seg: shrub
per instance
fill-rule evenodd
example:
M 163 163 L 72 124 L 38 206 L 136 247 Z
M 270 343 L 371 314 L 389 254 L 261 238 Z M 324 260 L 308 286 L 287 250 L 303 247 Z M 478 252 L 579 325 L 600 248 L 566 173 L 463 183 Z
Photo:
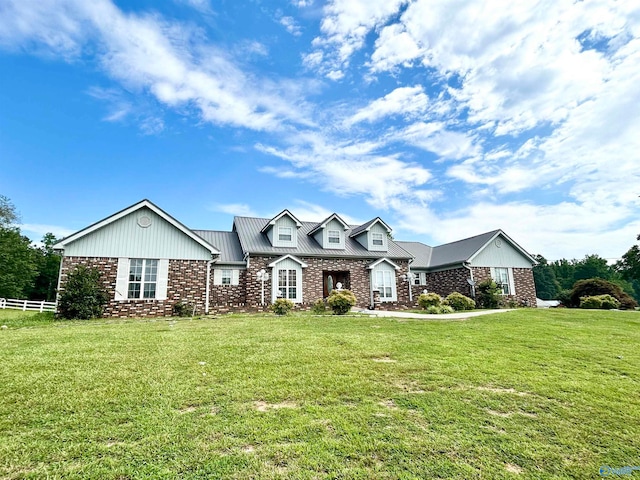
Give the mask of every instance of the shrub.
M 288 299 L 284 298 L 279 298 L 269 307 L 273 312 L 278 315 L 286 315 L 293 309 L 294 305 L 292 301 Z
M 490 279 L 481 282 L 476 285 L 476 301 L 480 308 L 497 308 L 500 300 L 502 291 L 494 281 Z
M 192 316 L 195 312 L 194 305 L 188 302 L 178 301 L 173 307 L 173 316 L 182 317 L 187 317 Z
M 326 305 L 323 299 L 319 299 L 312 305 L 311 311 L 315 314 L 322 314 L 326 312 Z
M 582 297 L 580 300 L 580 308 L 595 309 L 616 309 L 620 307 L 620 302 L 616 299 L 610 295 L 606 294 L 605 295 L 591 296 Z
M 425 309 L 428 314 L 447 314 L 454 313 L 454 308 L 448 305 L 441 305 L 437 306 L 433 305 L 430 305 Z
M 356 305 L 357 300 L 354 294 L 349 290 L 343 289 L 339 290 L 333 289 L 327 300 L 328 305 L 332 310 L 334 314 L 339 315 L 343 315 L 350 311 L 351 308 Z
M 60 296 L 58 304 L 58 310 L 61 317 L 69 319 L 87 319 L 101 317 L 109 297 L 100 279 L 101 275 L 100 271 L 96 268 L 88 267 L 84 265 L 80 265 L 68 274 L 66 282 L 64 286 L 64 290 Z
M 423 309 L 427 310 L 431 306 L 439 307 L 442 302 L 441 296 L 436 293 L 422 293 L 418 298 L 418 305 Z
M 580 299 L 580 308 L 589 309 L 602 309 L 602 299 L 598 296 L 585 296 Z
M 632 309 L 638 306 L 637 302 L 620 288 L 620 286 L 608 281 L 598 278 L 582 280 L 575 283 L 571 292 L 570 305 L 576 307 L 580 306 L 581 302 L 581 297 L 597 296 L 602 295 L 609 295 L 620 301 L 620 308 L 625 309 Z
M 453 309 L 458 311 L 471 310 L 475 308 L 475 301 L 472 299 L 458 292 L 454 292 L 445 297 L 444 304 L 452 307 Z
M 561 290 L 557 295 L 556 298 L 563 306 L 567 307 L 571 306 L 571 290 L 569 289 L 563 289 L 565 290 Z

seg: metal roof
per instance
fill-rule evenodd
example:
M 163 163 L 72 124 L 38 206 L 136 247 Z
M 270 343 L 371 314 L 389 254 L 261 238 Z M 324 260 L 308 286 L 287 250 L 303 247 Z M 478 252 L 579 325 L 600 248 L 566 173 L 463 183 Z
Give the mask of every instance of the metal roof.
M 283 247 L 273 247 L 266 235 L 261 232 L 271 219 L 247 217 L 234 217 L 234 230 L 238 235 L 242 251 L 254 254 L 279 255 L 290 254 L 299 256 L 376 258 L 383 258 L 409 259 L 413 256 L 392 240 L 388 240 L 388 251 L 369 251 L 356 240 L 350 237 L 352 229 L 345 230 L 345 249 L 323 249 L 309 233 L 317 226 L 317 222 L 301 222 L 302 226 L 298 229 L 297 248 Z
M 416 259 L 411 263 L 412 268 L 436 268 L 456 264 L 461 264 L 469 260 L 496 235 L 502 230 L 493 230 L 476 236 L 434 247 L 430 247 L 419 242 L 398 242 L 402 247 L 413 255 Z
M 411 264 L 411 268 L 428 268 L 430 263 L 433 248 L 420 242 L 396 241 L 402 248 L 409 252 L 414 256 L 414 260 Z
M 391 232 L 391 228 L 379 217 L 377 217 L 359 226 L 354 226 L 349 234 L 349 236 L 353 237 L 357 236 L 366 230 L 372 225 L 377 222 L 381 223 L 387 230 L 389 232 Z
M 215 247 L 220 251 L 220 256 L 216 263 L 232 263 L 245 264 L 243 253 L 236 232 L 201 230 L 193 230 L 194 233 Z

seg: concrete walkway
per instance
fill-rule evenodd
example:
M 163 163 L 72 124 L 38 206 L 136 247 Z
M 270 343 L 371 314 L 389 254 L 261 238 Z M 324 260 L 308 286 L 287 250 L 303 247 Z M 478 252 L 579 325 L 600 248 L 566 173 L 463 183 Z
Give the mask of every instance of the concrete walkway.
M 469 311 L 446 314 L 425 314 L 402 311 L 371 310 L 359 308 L 353 308 L 352 312 L 370 315 L 370 316 L 395 318 L 418 319 L 428 320 L 445 319 L 467 319 L 473 317 L 497 313 L 512 311 L 514 309 L 497 309 L 489 310 Z

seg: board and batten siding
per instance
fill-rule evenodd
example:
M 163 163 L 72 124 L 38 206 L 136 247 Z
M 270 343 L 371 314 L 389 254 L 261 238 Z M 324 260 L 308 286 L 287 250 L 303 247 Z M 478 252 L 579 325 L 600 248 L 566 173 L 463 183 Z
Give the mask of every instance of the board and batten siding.
M 485 246 L 470 262 L 472 267 L 508 267 L 531 268 L 532 264 L 522 253 L 511 245 L 504 237 L 499 236 Z
M 388 233 L 385 227 L 378 222 L 371 225 L 369 230 L 357 236 L 356 239 L 363 247 L 370 251 L 388 251 Z M 371 233 L 381 233 L 383 245 L 374 245 Z
M 287 215 L 284 215 L 278 219 L 271 230 L 271 234 L 270 238 L 272 242 L 272 246 L 277 247 L 288 247 L 297 248 L 297 226 L 295 221 Z M 290 242 L 286 241 L 281 241 L 279 238 L 279 227 L 291 227 L 292 239 Z
M 313 236 L 313 237 L 323 249 L 330 249 L 345 250 L 345 232 L 344 227 L 337 219 L 333 219 L 328 222 L 326 226 L 317 231 Z M 329 243 L 329 232 L 330 230 L 339 232 L 340 243 Z
M 142 208 L 70 243 L 65 248 L 64 256 L 92 257 L 163 258 L 181 260 L 211 260 L 211 252 L 148 208 Z M 151 218 L 151 224 L 145 228 L 138 225 L 138 219 L 144 216 Z

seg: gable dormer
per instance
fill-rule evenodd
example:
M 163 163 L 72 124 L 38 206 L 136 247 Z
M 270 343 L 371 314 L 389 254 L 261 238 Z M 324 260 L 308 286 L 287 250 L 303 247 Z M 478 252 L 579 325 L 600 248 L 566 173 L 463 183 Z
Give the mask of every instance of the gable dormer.
M 349 228 L 348 224 L 341 219 L 338 215 L 334 213 L 326 219 L 314 227 L 308 234 L 314 238 L 323 249 L 345 249 L 345 240 L 346 232 Z
M 303 225 L 295 216 L 285 209 L 268 222 L 261 231 L 261 233 L 266 234 L 270 242 L 273 247 L 280 247 L 297 248 L 297 230 Z
M 378 217 L 364 224 L 353 229 L 350 235 L 351 238 L 355 238 L 363 247 L 370 251 L 388 251 L 388 239 L 392 231 L 390 227 Z

